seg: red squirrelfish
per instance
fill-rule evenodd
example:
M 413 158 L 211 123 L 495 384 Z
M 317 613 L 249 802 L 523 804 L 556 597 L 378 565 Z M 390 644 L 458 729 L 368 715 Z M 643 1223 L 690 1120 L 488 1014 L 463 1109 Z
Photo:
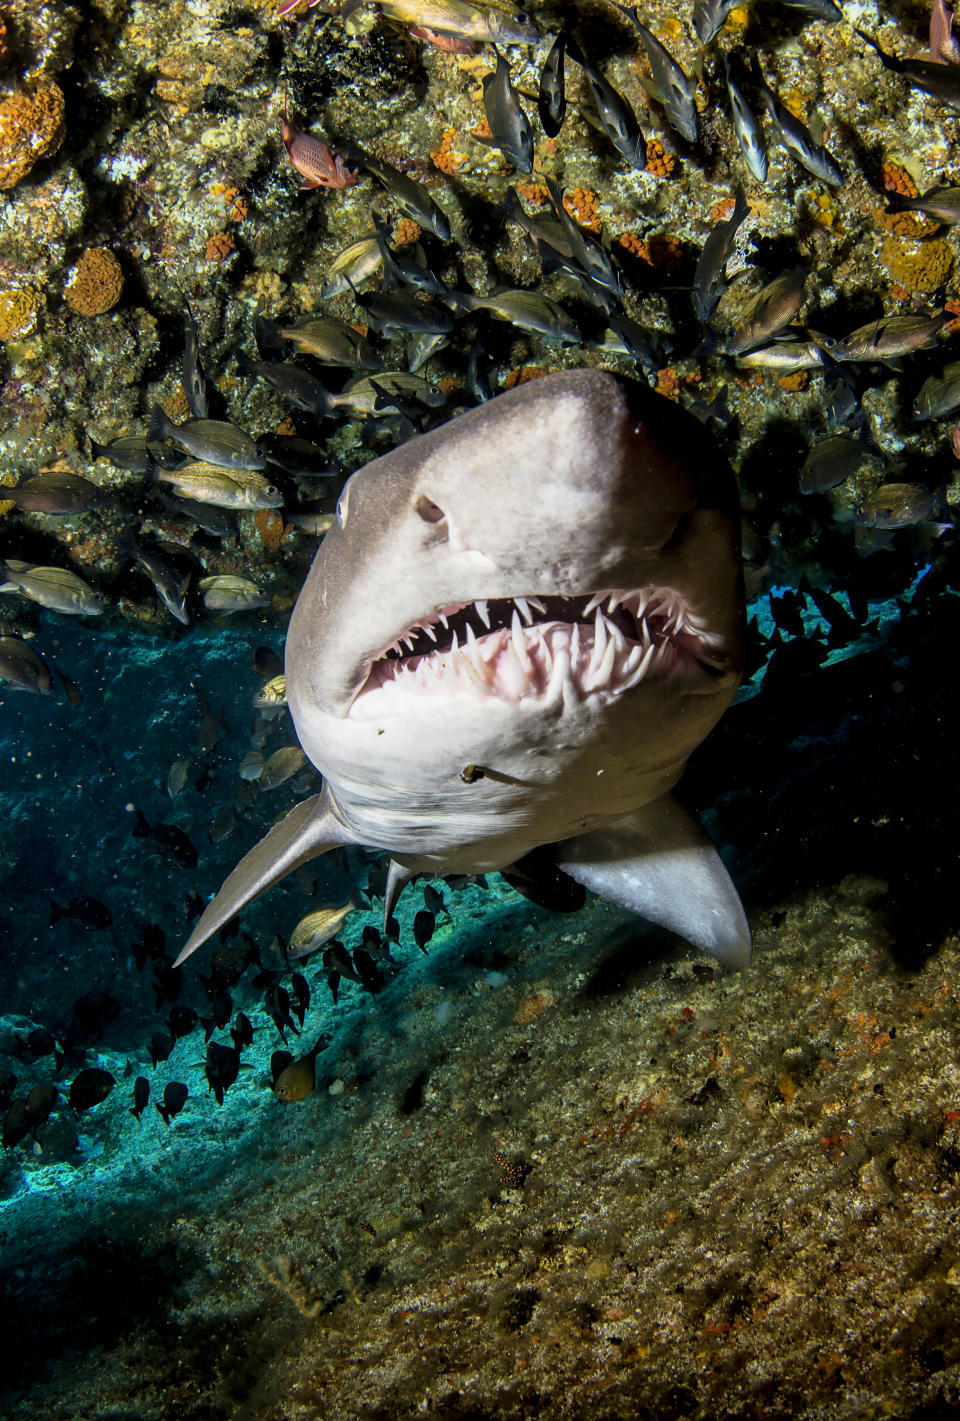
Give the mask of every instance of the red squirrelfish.
M 281 118 L 281 136 L 292 166 L 303 180 L 300 186 L 304 189 L 324 188 L 331 189 L 346 189 L 359 183 L 358 171 L 348 169 L 342 157 L 331 152 L 324 143 L 310 134 L 296 127 L 288 118 L 285 95 Z

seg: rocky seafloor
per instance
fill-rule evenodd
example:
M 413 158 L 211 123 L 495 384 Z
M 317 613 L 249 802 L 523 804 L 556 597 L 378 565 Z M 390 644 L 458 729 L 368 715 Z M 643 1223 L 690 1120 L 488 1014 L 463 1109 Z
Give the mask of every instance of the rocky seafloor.
M 453 223 L 452 243 L 421 237 L 428 262 L 456 287 L 530 286 L 549 292 L 600 334 L 575 282 L 541 265 L 502 207 L 516 174 L 474 137 L 493 54 L 443 55 L 368 11 L 352 33 L 325 6 L 281 20 L 269 5 L 106 1 L 39 6 L 3 3 L 0 195 L 0 477 L 8 486 L 42 468 L 85 474 L 110 494 L 106 505 L 68 519 L 0 504 L 0 555 L 75 569 L 111 603 L 101 618 L 71 619 L 4 594 L 0 633 L 23 635 L 70 683 L 42 699 L 0 685 L 1 1062 L 23 1091 L 55 1080 L 54 1136 L 20 1140 L 2 1153 L 3 1364 L 0 1415 L 25 1418 L 600 1417 L 960 1416 L 956 713 L 949 672 L 960 624 L 950 509 L 958 494 L 951 421 L 913 423 L 910 402 L 951 357 L 951 336 L 898 366 L 857 366 L 854 408 L 837 413 L 836 371 L 777 380 L 702 350 L 688 295 L 699 251 L 742 182 L 752 207 L 739 252 L 750 271 L 725 292 L 713 329 L 730 330 L 762 282 L 799 263 L 808 273 L 800 323 L 837 338 L 878 315 L 938 310 L 960 295 L 954 230 L 890 218 L 885 194 L 956 180 L 960 165 L 955 115 L 881 66 L 855 25 L 900 56 L 922 53 L 928 9 L 850 4 L 834 25 L 769 3 L 738 11 L 704 52 L 686 14 L 651 4 L 643 15 L 689 71 L 703 57 L 698 146 L 670 136 L 631 28 L 608 4 L 533 8 L 545 36 L 567 15 L 608 77 L 630 98 L 652 143 L 647 171 L 628 168 L 585 117 L 583 80 L 567 65 L 572 107 L 556 140 L 535 127 L 536 169 L 520 192 L 529 210 L 548 212 L 541 177 L 562 181 L 581 221 L 604 225 L 631 276 L 626 310 L 669 342 L 650 384 L 698 408 L 724 390 L 733 422 L 712 424 L 742 483 L 755 683 L 694 758 L 683 792 L 722 845 L 755 930 L 754 966 L 741 979 L 597 901 L 569 917 L 534 909 L 499 880 L 451 889 L 425 954 L 411 939 L 419 889 L 400 900 L 400 969 L 375 996 L 306 967 L 312 999 L 294 1055 L 327 1036 L 312 1095 L 282 1106 L 270 1091 L 271 1055 L 282 1043 L 248 977 L 232 991 L 256 1032 L 221 1106 L 207 1090 L 199 1027 L 155 1067 L 148 1044 L 170 1008 L 130 946 L 153 923 L 175 951 L 188 931 L 186 892 L 208 893 L 280 810 L 316 786 L 308 771 L 269 794 L 237 789 L 250 734 L 266 753 L 293 740 L 288 717 L 254 715 L 252 653 L 276 649 L 316 539 L 274 515 L 241 518 L 236 539 L 209 536 L 132 475 L 90 457 L 90 443 L 144 432 L 154 403 L 185 417 L 180 377 L 185 302 L 195 314 L 216 409 L 249 429 L 315 436 L 343 476 L 403 436 L 389 420 L 312 421 L 235 367 L 237 349 L 253 353 L 254 311 L 288 319 L 316 309 L 330 260 L 381 213 L 397 247 L 413 235 L 372 177 L 340 193 L 300 192 L 277 131 L 285 91 L 305 127 L 360 144 L 425 182 Z M 808 123 L 818 116 L 845 183 L 824 185 L 772 147 L 767 184 L 753 183 L 734 145 L 718 51 L 756 54 L 770 84 Z M 471 403 L 466 361 L 482 331 L 494 391 L 546 369 L 592 364 L 638 374 L 622 356 L 466 321 L 426 369 L 448 398 L 435 423 Z M 175 624 L 119 551 L 127 527 L 263 588 L 270 605 L 223 620 L 191 600 L 192 627 Z M 67 1071 L 16 1046 L 32 1028 L 59 1029 L 86 992 L 105 992 L 119 1009 L 85 1055 L 117 1082 L 101 1104 L 75 1111 Z M 891 480 L 938 494 L 937 524 L 909 519 L 869 555 L 857 509 Z M 282 885 L 243 919 L 269 966 L 272 937 L 309 909 L 314 883 Z M 852 473 L 823 493 L 799 494 L 797 472 L 811 446 L 840 432 L 855 442 Z M 135 809 L 190 833 L 201 855 L 196 871 L 172 864 L 131 833 Z M 85 893 L 111 907 L 107 929 L 49 920 L 49 905 Z M 521 95 L 535 93 L 547 40 L 507 50 Z M 357 854 L 319 873 L 320 894 L 338 902 L 365 865 Z M 340 478 L 287 482 L 285 508 L 334 499 Z M 807 587 L 838 597 L 856 631 L 817 618 Z M 185 1108 L 166 1126 L 154 1108 L 170 1080 L 189 1084 Z M 181 1000 L 208 1012 L 201 958 L 186 970 Z M 110 290 L 76 284 L 83 253 L 110 252 L 93 265 Z M 166 776 L 179 757 L 189 762 L 185 787 L 171 802 Z M 379 337 L 384 362 L 406 368 L 404 341 Z M 129 1113 L 139 1075 L 152 1085 L 141 1120 Z M 361 309 L 339 296 L 331 308 L 356 321 Z

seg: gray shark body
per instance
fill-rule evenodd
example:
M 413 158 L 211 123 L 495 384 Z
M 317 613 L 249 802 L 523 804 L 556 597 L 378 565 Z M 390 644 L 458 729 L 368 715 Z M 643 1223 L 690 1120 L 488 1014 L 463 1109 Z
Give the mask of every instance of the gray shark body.
M 508 867 L 539 846 L 555 844 L 557 865 L 588 888 L 669 928 L 736 968 L 749 961 L 750 934 L 736 890 L 703 830 L 670 796 L 690 753 L 720 718 L 741 678 L 743 604 L 736 488 L 732 472 L 702 425 L 646 388 L 602 372 L 582 370 L 555 374 L 520 387 L 368 464 L 351 477 L 294 609 L 286 645 L 286 694 L 300 743 L 325 780 L 322 792 L 294 808 L 241 862 L 203 914 L 178 960 L 182 961 L 233 915 L 293 868 L 340 844 L 358 844 L 390 854 L 386 911 L 409 878 L 421 873 L 480 873 Z

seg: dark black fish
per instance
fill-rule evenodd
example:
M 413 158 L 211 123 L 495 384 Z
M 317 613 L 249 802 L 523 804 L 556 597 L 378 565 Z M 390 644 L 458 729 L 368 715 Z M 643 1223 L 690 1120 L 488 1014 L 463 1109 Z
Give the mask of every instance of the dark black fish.
M 229 1021 L 233 1011 L 233 1000 L 230 994 L 224 990 L 214 996 L 211 1002 L 210 1015 L 199 1019 L 204 1027 L 205 1040 L 209 1041 L 215 1031 L 224 1028 Z
M 777 628 L 790 638 L 804 638 L 805 632 L 802 614 L 803 600 L 798 593 L 789 591 L 779 595 L 769 594 L 768 599 L 771 614 Z
M 0 1108 L 7 1106 L 12 1098 L 15 1089 L 17 1084 L 17 1078 L 14 1073 L 8 1070 L 4 1070 L 0 1072 Z
M 223 1104 L 224 1093 L 236 1080 L 239 1072 L 240 1060 L 239 1053 L 235 1047 L 227 1046 L 211 1041 L 207 1048 L 205 1067 L 206 1079 L 219 1105 Z
M 56 1048 L 56 1039 L 54 1035 L 49 1029 L 41 1027 L 33 1030 L 23 1040 L 23 1050 L 20 1054 L 20 1059 L 30 1059 L 35 1061 L 53 1053 Z
M 78 514 L 104 505 L 109 501 L 107 492 L 84 477 L 64 472 L 51 472 L 27 477 L 14 487 L 4 488 L 4 496 L 12 500 L 24 511 L 60 515 Z
M 120 1013 L 120 1005 L 107 991 L 93 990 L 76 999 L 73 1010 L 82 1031 L 89 1038 L 98 1039 L 107 1026 L 111 1024 Z
M 230 1032 L 234 1045 L 238 1052 L 252 1043 L 254 1035 L 254 1029 L 248 1017 L 242 1012 L 238 1012 L 234 1024 Z
M 148 960 L 154 960 L 163 956 L 165 948 L 165 935 L 160 925 L 148 923 L 143 926 L 140 941 L 132 943 L 130 949 L 138 970 L 143 970 Z
M 99 1067 L 90 1067 L 80 1072 L 71 1084 L 69 1098 L 71 1107 L 79 1113 L 91 1108 L 106 1099 L 115 1084 L 115 1077 L 109 1072 Z
M 435 931 L 436 923 L 434 914 L 423 908 L 415 914 L 413 925 L 413 936 L 418 947 L 424 952 Z
M 195 1029 L 199 1019 L 197 1011 L 193 1007 L 183 1004 L 177 1004 L 172 1007 L 167 1019 L 167 1023 L 172 1036 L 177 1039 L 187 1036 Z
M 50 897 L 50 926 L 64 918 L 73 919 L 89 929 L 102 929 L 112 924 L 113 916 L 109 908 L 96 898 L 84 896 L 79 896 L 70 899 L 66 906 L 59 905 Z
M 183 625 L 189 625 L 190 619 L 186 604 L 186 599 L 190 578 L 189 572 L 183 572 L 161 556 L 156 550 L 140 545 L 128 528 L 121 535 L 118 551 L 122 562 L 134 561 L 153 585 L 161 601 L 174 618 Z
M 163 959 L 154 964 L 153 988 L 155 1003 L 155 1010 L 159 1012 L 165 1004 L 176 1002 L 181 994 L 183 981 L 183 968 L 174 966 L 171 958 L 165 954 Z
M 145 1108 L 149 1101 L 150 1091 L 150 1083 L 146 1077 L 138 1076 L 134 1084 L 134 1103 L 130 1113 L 139 1121 Z
M 358 298 L 365 311 L 369 324 L 382 333 L 393 331 L 415 331 L 423 333 L 447 333 L 453 330 L 453 320 L 449 313 L 438 305 L 425 303 L 403 291 L 364 295 Z
M 449 912 L 446 906 L 443 895 L 436 887 L 429 883 L 424 885 L 423 896 L 425 908 L 436 917 L 441 912 L 449 918 Z
M 154 1067 L 168 1059 L 176 1043 L 174 1037 L 167 1032 L 159 1031 L 151 1035 L 148 1049 Z
M 296 1017 L 301 1030 L 304 1023 L 305 1016 L 310 1004 L 311 996 L 308 982 L 302 973 L 296 972 L 291 977 L 290 986 L 292 995 L 291 1010 Z
M 26 1112 L 26 1099 L 12 1101 L 5 1116 L 2 1129 L 2 1143 L 5 1148 L 13 1148 L 30 1134 L 30 1125 Z
M 566 32 L 562 30 L 554 40 L 541 69 L 538 91 L 538 112 L 542 126 L 548 137 L 554 138 L 559 134 L 564 119 L 566 107 L 564 62 L 566 49 Z
M 859 622 L 843 606 L 836 597 L 819 588 L 813 587 L 804 577 L 802 585 L 807 596 L 814 604 L 820 614 L 829 626 L 828 645 L 835 647 L 846 645 L 860 636 L 862 628 Z
M 384 985 L 384 979 L 383 974 L 373 957 L 362 948 L 357 948 L 353 954 L 353 962 L 360 982 L 364 989 L 374 994 L 378 993 Z
M 31 1129 L 35 1129 L 48 1119 L 59 1097 L 59 1092 L 56 1086 L 51 1083 L 46 1083 L 34 1087 L 29 1093 L 25 1102 L 25 1117 Z
M 135 825 L 132 831 L 134 838 L 150 838 L 164 856 L 183 867 L 188 868 L 196 867 L 198 860 L 197 850 L 185 832 L 177 826 L 159 822 L 153 825 L 149 824 L 141 811 L 137 808 Z
M 322 958 L 324 968 L 328 971 L 334 971 L 352 981 L 362 985 L 362 979 L 344 945 L 337 940 L 333 940 L 323 953 Z
M 563 231 L 574 259 L 586 276 L 605 290 L 610 292 L 619 300 L 623 294 L 623 281 L 620 273 L 613 263 L 609 253 L 596 239 L 577 224 L 564 207 L 562 189 L 549 177 L 544 178 Z
M 693 25 L 702 44 L 708 44 L 720 30 L 731 11 L 738 6 L 739 0 L 694 0 L 693 15 Z
M 800 470 L 799 487 L 802 493 L 807 494 L 823 492 L 837 486 L 855 473 L 863 460 L 863 450 L 860 440 L 848 436 L 838 435 L 819 442 L 810 449 Z
M 164 1089 L 163 1104 L 155 1106 L 165 1125 L 169 1126 L 170 1122 L 183 1108 L 189 1094 L 187 1085 L 174 1081 L 168 1083 Z
M 299 1033 L 292 1016 L 290 996 L 286 988 L 278 983 L 267 990 L 264 999 L 265 1009 L 272 1020 L 282 1040 L 286 1040 L 285 1032 L 289 1028 L 295 1035 Z
M 517 93 L 510 81 L 510 66 L 504 57 L 494 48 L 497 64 L 495 72 L 486 74 L 483 79 L 483 98 L 486 117 L 492 135 L 488 142 L 500 149 L 509 164 L 523 173 L 531 173 L 533 164 L 533 136 L 529 121 L 521 106 Z

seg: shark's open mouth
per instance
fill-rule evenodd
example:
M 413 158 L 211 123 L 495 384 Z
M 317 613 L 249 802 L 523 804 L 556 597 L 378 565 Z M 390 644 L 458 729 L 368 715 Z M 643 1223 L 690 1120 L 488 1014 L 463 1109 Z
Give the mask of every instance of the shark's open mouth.
M 610 696 L 626 692 L 648 676 L 718 669 L 706 635 L 679 594 L 667 588 L 646 587 L 635 591 L 608 591 L 582 595 L 485 599 L 449 605 L 418 622 L 376 659 L 351 709 L 350 715 L 382 714 L 396 695 L 456 690 L 518 703 L 531 698 Z

